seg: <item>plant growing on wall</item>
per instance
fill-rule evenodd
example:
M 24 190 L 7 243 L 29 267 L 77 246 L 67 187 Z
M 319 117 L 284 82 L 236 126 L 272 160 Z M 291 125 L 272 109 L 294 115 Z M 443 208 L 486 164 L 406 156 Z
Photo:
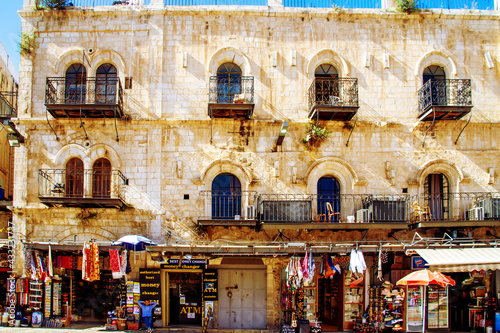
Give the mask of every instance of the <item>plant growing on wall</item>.
M 319 146 L 324 139 L 328 138 L 331 133 L 331 132 L 326 129 L 326 127 L 322 127 L 318 124 L 317 126 L 314 122 L 310 121 L 308 125 L 306 137 L 301 139 L 302 142 L 305 146 L 307 150 L 309 150 L 313 147 L 315 147 Z
M 80 224 L 84 226 L 89 225 L 91 221 L 97 219 L 101 214 L 100 212 L 94 211 L 87 211 L 86 209 L 82 209 L 80 213 L 78 213 L 75 217 L 80 223 Z
M 414 12 L 417 10 L 418 0 L 396 0 L 396 7 L 399 12 L 403 12 L 409 14 L 413 13 Z
M 22 55 L 32 55 L 33 52 L 36 45 L 36 30 L 35 32 L 27 33 L 22 33 L 20 40 L 18 43 L 19 48 Z

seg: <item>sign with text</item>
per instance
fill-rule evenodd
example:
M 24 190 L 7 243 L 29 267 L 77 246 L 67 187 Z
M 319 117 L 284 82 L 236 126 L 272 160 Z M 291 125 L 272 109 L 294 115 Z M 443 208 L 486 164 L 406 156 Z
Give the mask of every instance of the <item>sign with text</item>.
M 217 270 L 215 269 L 206 269 L 203 273 L 203 300 L 207 300 L 214 301 L 218 300 L 218 281 L 217 276 L 218 278 Z
M 168 259 L 166 264 L 161 264 L 161 268 L 164 269 L 204 269 L 206 264 L 207 264 L 207 260 L 205 259 L 184 259 L 180 262 L 179 263 L 179 259 Z
M 154 315 L 161 316 L 161 270 L 157 268 L 140 268 L 139 273 L 141 300 L 145 301 L 146 300 L 154 301 L 158 304 L 154 310 Z

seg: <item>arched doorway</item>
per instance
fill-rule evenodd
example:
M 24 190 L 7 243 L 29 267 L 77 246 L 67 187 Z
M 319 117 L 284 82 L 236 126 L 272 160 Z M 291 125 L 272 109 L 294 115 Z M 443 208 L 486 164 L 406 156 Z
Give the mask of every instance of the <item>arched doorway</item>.
M 73 64 L 67 69 L 65 79 L 65 100 L 66 104 L 84 104 L 86 100 L 86 68 L 82 64 Z
M 111 165 L 110 161 L 104 158 L 99 158 L 101 159 L 96 160 L 93 166 L 93 177 L 92 198 L 111 198 Z
M 423 76 L 423 84 L 430 84 L 431 93 L 432 99 L 432 105 L 446 105 L 447 103 L 446 81 L 446 77 L 445 72 L 443 67 L 435 65 L 432 65 L 424 69 Z
M 340 189 L 339 181 L 335 178 L 330 176 L 326 176 L 319 179 L 317 185 L 317 210 L 318 214 L 322 216 L 324 214 L 326 221 L 331 222 L 339 222 L 341 210 Z
M 84 189 L 84 168 L 82 160 L 78 158 L 72 158 L 67 162 L 66 167 L 66 197 L 83 197 Z
M 105 104 L 116 104 L 117 83 L 118 79 L 116 67 L 111 64 L 103 64 L 97 69 L 96 74 L 96 103 Z
M 235 94 L 240 94 L 242 89 L 241 88 L 242 71 L 236 64 L 229 62 L 223 64 L 218 68 L 217 73 L 217 103 L 233 103 Z
M 316 68 L 315 73 L 315 96 L 317 105 L 329 105 L 338 104 L 340 101 L 339 86 L 338 77 L 339 77 L 337 69 L 333 65 L 329 64 L 322 64 Z
M 424 205 L 429 207 L 432 215 L 432 220 L 445 220 L 449 219 L 450 207 L 450 203 L 449 182 L 446 176 L 442 174 L 430 174 L 425 178 L 424 187 Z
M 212 219 L 234 219 L 236 215 L 241 216 L 241 184 L 238 178 L 232 174 L 228 173 L 221 173 L 215 177 L 212 183 Z

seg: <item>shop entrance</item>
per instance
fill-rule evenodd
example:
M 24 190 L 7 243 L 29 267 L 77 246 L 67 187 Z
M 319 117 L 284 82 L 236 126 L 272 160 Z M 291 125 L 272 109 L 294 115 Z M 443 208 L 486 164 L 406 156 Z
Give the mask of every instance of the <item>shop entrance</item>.
M 336 274 L 331 277 L 327 278 L 320 277 L 318 280 L 318 303 L 319 321 L 321 321 L 323 330 L 328 329 L 328 330 L 339 331 L 343 330 L 343 317 L 342 319 L 343 304 L 342 297 L 343 293 L 342 274 Z
M 201 273 L 181 272 L 169 272 L 168 275 L 169 287 L 168 291 L 169 313 L 169 325 L 202 325 L 202 287 Z
M 218 269 L 219 289 L 219 299 L 218 322 L 219 328 L 236 329 L 265 329 L 267 324 L 267 296 L 266 270 L 262 269 Z

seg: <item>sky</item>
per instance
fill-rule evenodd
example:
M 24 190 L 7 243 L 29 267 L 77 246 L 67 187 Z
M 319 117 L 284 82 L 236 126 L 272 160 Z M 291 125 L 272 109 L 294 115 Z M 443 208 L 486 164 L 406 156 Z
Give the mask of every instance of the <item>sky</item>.
M 20 59 L 18 43 L 21 33 L 21 20 L 17 12 L 17 11 L 21 9 L 23 4 L 23 0 L 0 0 L 2 7 L 0 15 L 0 41 L 16 69 L 19 70 L 19 59 Z

